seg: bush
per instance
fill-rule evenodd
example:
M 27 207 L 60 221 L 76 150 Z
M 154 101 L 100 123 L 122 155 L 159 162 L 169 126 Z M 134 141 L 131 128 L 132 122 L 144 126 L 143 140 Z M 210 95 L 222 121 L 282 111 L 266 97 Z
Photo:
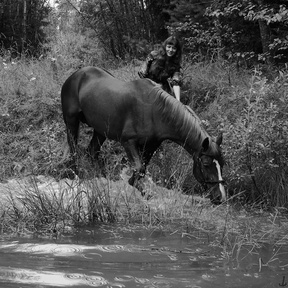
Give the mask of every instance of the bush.
M 278 206 L 286 206 L 287 204 L 287 167 L 287 150 L 286 145 L 288 138 L 288 123 L 286 117 L 288 111 L 287 98 L 288 71 L 280 72 L 278 77 L 269 82 L 266 77 L 256 71 L 252 76 L 249 89 L 246 89 L 240 96 L 243 100 L 241 111 L 239 108 L 237 115 L 237 119 L 231 120 L 227 117 L 225 120 L 225 126 L 227 133 L 228 146 L 230 166 L 230 176 L 232 180 L 238 183 L 249 183 L 248 187 L 250 187 L 249 198 L 253 201 L 261 201 L 267 205 Z
M 15 60 L 14 61 L 1 63 L 4 68 L 0 70 L 1 78 L 1 90 L 0 99 L 1 107 L 0 114 L 1 120 L 0 124 L 1 138 L 1 155 L 0 153 L 1 166 L 0 170 L 1 178 L 9 177 L 18 173 L 30 173 L 37 170 L 45 171 L 53 156 L 59 148 L 59 144 L 63 139 L 64 128 L 59 124 L 61 120 L 61 109 L 59 93 L 60 87 L 54 77 L 53 66 L 49 59 L 42 59 L 41 61 L 30 59 Z
M 288 122 L 286 118 L 287 112 L 287 97 L 288 73 L 287 69 L 278 72 L 278 76 L 269 81 L 267 77 L 259 70 L 255 69 L 247 82 L 247 72 L 243 75 L 238 74 L 238 78 L 236 83 L 232 81 L 231 86 L 225 87 L 220 80 L 217 87 L 221 92 L 217 94 L 212 98 L 203 100 L 202 106 L 197 106 L 202 119 L 206 120 L 208 125 L 207 130 L 212 131 L 222 130 L 224 133 L 223 147 L 225 152 L 228 166 L 224 174 L 228 179 L 230 189 L 235 194 L 240 193 L 245 201 L 257 202 L 264 206 L 287 206 L 287 155 L 287 148 L 286 150 Z

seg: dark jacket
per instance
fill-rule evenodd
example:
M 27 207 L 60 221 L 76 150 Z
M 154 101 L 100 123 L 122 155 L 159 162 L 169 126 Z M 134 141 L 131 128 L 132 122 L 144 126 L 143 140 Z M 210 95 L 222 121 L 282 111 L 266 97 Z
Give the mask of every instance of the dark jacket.
M 162 84 L 163 89 L 170 93 L 171 93 L 171 86 L 177 85 L 181 85 L 181 71 L 180 73 L 181 68 L 180 64 L 176 63 L 172 60 L 172 61 L 163 56 L 157 51 L 152 51 L 147 57 L 140 69 L 138 73 L 141 78 L 149 78 L 157 83 Z M 171 81 L 167 82 L 169 78 Z

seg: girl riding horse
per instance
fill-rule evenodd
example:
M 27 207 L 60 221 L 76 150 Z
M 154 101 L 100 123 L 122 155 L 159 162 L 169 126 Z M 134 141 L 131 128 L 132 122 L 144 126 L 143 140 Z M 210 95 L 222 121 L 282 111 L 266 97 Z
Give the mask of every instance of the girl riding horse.
M 152 80 L 157 83 L 161 84 L 163 89 L 170 94 L 174 94 L 177 100 L 180 101 L 181 72 L 180 71 L 181 67 L 182 47 L 179 40 L 174 36 L 169 36 L 163 43 L 159 50 L 150 52 L 142 66 L 137 74 L 142 78 L 148 78 Z M 174 88 L 172 92 L 171 86 Z

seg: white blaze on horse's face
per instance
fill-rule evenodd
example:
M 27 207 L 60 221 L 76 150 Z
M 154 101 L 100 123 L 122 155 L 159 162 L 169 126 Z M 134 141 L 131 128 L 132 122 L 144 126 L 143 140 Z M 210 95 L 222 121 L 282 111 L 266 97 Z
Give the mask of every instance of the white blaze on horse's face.
M 215 158 L 213 161 L 216 165 L 217 171 L 218 173 L 219 187 L 222 197 L 222 202 L 226 201 L 226 194 L 224 186 L 222 181 L 223 181 L 222 175 L 221 172 L 221 168 L 218 161 Z

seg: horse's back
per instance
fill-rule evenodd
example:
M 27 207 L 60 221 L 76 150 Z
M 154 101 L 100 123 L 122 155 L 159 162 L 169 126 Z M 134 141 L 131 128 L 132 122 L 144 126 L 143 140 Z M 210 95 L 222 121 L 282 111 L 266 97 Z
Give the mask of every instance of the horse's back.
M 149 126 L 146 120 L 141 121 L 141 118 L 151 119 L 153 97 L 149 96 L 149 92 L 155 85 L 147 80 L 122 81 L 114 77 L 109 73 L 99 68 L 91 67 L 86 67 L 79 70 L 70 76 L 63 85 L 61 95 L 64 118 L 70 115 L 74 115 L 77 117 L 80 113 L 85 116 L 85 122 L 100 133 L 105 135 L 112 139 L 130 137 L 143 130 L 138 123 L 145 123 Z
M 87 74 L 92 74 L 96 76 L 100 76 L 104 74 L 102 70 L 92 67 L 85 67 L 83 68 L 78 70 L 71 75 L 64 83 L 61 90 L 61 100 L 64 117 L 75 111 L 80 111 L 79 92 L 80 88 L 83 83 L 83 80 Z
M 118 79 L 108 72 L 100 68 L 89 66 L 88 67 L 84 67 L 73 73 L 65 82 L 62 87 L 61 93 L 61 97 L 62 101 L 67 98 L 78 97 L 80 102 L 82 98 L 83 99 L 92 97 L 96 99 L 98 95 L 104 94 L 106 99 L 109 97 L 119 100 L 122 98 L 135 97 L 138 99 L 145 97 L 147 99 L 141 99 L 141 101 L 148 101 L 147 95 L 148 95 L 150 90 L 155 87 L 156 83 L 153 82 L 146 79 L 140 79 L 126 82 Z
M 105 71 L 101 69 L 94 67 L 92 67 L 88 66 L 90 67 L 85 67 L 78 70 L 71 75 L 64 83 L 62 87 L 61 94 L 61 98 L 62 100 L 68 97 L 72 97 L 72 95 L 79 91 L 80 88 L 83 83 L 83 81 L 86 82 L 90 79 L 96 80 L 97 79 L 101 79 L 106 77 L 110 77 L 113 78 L 112 75 Z
M 107 95 L 108 95 L 106 87 L 114 87 L 114 89 L 122 85 L 121 81 L 120 81 L 107 72 L 99 68 L 89 66 L 80 69 L 73 73 L 64 83 L 61 90 L 61 98 L 63 114 L 65 120 L 66 115 L 75 114 L 80 112 L 83 110 L 83 106 L 92 106 L 96 103 L 102 100 L 102 94 L 107 101 Z

